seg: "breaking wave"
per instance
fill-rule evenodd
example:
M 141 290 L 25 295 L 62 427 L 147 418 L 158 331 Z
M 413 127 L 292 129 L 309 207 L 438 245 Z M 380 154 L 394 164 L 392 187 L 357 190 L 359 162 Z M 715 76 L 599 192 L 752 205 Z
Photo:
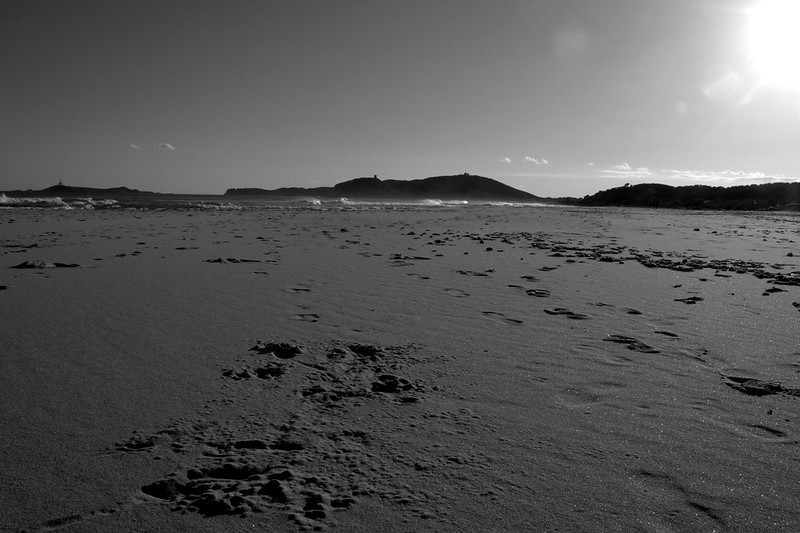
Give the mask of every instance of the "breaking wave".
M 4 193 L 0 193 L 0 208 L 44 208 L 69 210 L 74 209 L 94 209 L 115 208 L 120 206 L 119 201 L 112 199 L 72 198 L 64 199 L 60 197 L 8 197 Z
M 548 204 L 455 200 L 427 199 L 363 199 L 339 198 L 334 199 L 307 197 L 303 198 L 247 197 L 232 198 L 215 195 L 146 195 L 134 196 L 122 195 L 115 199 L 106 198 L 30 197 L 9 196 L 0 192 L 0 209 L 23 208 L 72 210 L 117 209 L 227 211 L 261 209 L 361 210 L 436 209 L 455 209 L 485 206 L 508 207 L 544 207 Z
M 411 200 L 353 200 L 346 198 L 342 198 L 337 201 L 345 206 L 365 206 L 388 207 L 433 207 L 458 206 L 469 205 L 469 202 L 465 200 L 445 200 L 433 199 Z

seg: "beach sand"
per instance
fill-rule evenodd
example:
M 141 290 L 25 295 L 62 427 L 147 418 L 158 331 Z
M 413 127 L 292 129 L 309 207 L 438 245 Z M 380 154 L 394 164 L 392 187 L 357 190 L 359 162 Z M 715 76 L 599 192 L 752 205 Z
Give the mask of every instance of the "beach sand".
M 0 529 L 11 531 L 251 531 L 255 530 L 410 531 L 795 531 L 800 523 L 800 229 L 798 215 L 619 209 L 485 207 L 426 209 L 183 211 L 94 211 L 0 210 L 0 450 Z

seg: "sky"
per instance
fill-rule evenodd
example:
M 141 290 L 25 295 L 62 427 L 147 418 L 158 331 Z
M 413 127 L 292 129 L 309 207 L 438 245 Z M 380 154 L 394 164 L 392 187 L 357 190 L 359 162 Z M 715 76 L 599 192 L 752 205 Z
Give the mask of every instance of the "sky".
M 220 194 L 230 187 L 328 186 L 356 177 L 377 175 L 383 179 L 413 179 L 466 172 L 487 176 L 540 196 L 582 196 L 630 183 L 735 185 L 800 180 L 800 38 L 793 37 L 800 15 L 792 0 L 331 0 L 325 1 L 207 0 L 5 0 L 0 3 L 0 190 L 43 188 L 58 183 L 90 187 L 127 187 L 158 192 Z

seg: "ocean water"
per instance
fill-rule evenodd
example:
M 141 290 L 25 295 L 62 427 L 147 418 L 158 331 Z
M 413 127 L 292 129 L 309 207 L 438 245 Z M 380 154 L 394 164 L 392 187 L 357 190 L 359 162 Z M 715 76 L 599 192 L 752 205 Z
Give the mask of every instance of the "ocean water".
M 532 207 L 554 207 L 550 204 L 534 203 L 489 202 L 458 200 L 425 199 L 421 200 L 350 199 L 346 198 L 333 199 L 305 198 L 280 198 L 210 195 L 153 195 L 121 196 L 116 198 L 66 197 L 9 197 L 0 192 L 0 209 L 49 209 L 72 210 L 118 209 L 168 210 L 240 210 L 263 209 L 309 209 L 326 210 L 411 209 L 463 208 L 473 206 Z
M 119 203 L 113 199 L 72 198 L 64 199 L 57 197 L 7 197 L 4 193 L 0 193 L 0 208 L 29 208 L 52 209 L 89 209 L 118 207 Z

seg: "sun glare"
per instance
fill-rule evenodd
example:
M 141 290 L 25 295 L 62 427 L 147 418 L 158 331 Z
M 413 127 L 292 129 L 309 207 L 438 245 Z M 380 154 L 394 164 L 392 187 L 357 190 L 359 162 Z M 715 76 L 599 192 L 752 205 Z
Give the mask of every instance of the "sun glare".
M 800 0 L 762 0 L 751 12 L 749 35 L 749 49 L 754 66 L 764 84 L 781 86 L 800 90 Z

